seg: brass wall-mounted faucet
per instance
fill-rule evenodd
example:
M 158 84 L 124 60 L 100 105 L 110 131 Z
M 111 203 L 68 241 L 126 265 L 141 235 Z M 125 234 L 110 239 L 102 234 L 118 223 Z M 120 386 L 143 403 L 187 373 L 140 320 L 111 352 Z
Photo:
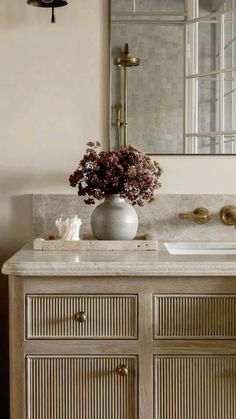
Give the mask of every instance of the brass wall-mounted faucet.
M 222 223 L 228 226 L 232 226 L 234 225 L 236 229 L 236 206 L 232 205 L 228 205 L 226 206 L 225 206 L 221 209 L 220 216 Z
M 210 218 L 209 212 L 208 209 L 201 207 L 200 208 L 196 208 L 193 212 L 184 213 L 180 213 L 179 216 L 179 218 L 184 219 L 189 219 L 199 224 L 204 224 L 208 222 Z

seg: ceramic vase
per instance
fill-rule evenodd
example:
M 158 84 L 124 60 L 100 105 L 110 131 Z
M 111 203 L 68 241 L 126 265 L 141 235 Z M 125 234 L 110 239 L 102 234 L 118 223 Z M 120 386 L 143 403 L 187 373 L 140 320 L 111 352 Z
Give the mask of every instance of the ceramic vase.
M 94 237 L 99 240 L 132 240 L 136 236 L 138 227 L 138 217 L 134 207 L 130 204 L 123 198 L 115 194 L 105 198 L 104 201 L 95 208 L 91 216 L 91 226 Z

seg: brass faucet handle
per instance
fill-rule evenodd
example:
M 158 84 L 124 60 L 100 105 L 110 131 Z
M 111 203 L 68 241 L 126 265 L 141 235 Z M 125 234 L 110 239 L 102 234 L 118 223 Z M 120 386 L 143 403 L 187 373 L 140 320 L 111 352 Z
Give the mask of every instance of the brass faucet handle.
M 200 208 L 196 208 L 193 212 L 185 213 L 181 213 L 179 214 L 179 218 L 186 219 L 190 219 L 199 224 L 204 224 L 208 222 L 209 222 L 210 216 L 209 211 L 208 209 L 203 207 L 198 207 Z
M 226 205 L 228 206 L 224 206 L 221 210 L 220 215 L 222 223 L 228 226 L 232 226 L 235 225 L 236 227 L 236 206 L 232 205 Z

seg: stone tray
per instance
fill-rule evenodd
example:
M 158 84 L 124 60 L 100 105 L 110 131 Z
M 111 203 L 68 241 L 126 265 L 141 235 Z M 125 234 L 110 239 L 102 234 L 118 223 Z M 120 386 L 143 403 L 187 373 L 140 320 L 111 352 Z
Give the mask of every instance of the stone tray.
M 133 250 L 138 251 L 158 251 L 158 240 L 148 235 L 144 235 L 133 240 L 122 241 L 118 240 L 97 240 L 93 238 L 82 238 L 81 240 L 77 241 L 50 240 L 48 240 L 41 238 L 35 238 L 33 245 L 33 249 L 39 251 L 129 251 Z

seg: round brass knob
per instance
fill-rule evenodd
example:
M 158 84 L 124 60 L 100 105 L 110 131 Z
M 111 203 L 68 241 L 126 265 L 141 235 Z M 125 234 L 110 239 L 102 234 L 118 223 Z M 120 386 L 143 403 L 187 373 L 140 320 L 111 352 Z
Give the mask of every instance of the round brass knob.
M 123 376 L 127 376 L 129 371 L 128 370 L 128 366 L 126 365 L 120 365 L 122 366 L 118 367 L 116 371 L 118 375 Z
M 221 220 L 225 225 L 230 226 L 236 225 L 236 206 L 231 205 L 227 205 L 222 208 L 220 216 L 221 216 Z
M 81 323 L 83 323 L 87 320 L 87 316 L 85 312 L 83 311 L 76 313 L 74 317 L 76 318 L 74 319 Z

